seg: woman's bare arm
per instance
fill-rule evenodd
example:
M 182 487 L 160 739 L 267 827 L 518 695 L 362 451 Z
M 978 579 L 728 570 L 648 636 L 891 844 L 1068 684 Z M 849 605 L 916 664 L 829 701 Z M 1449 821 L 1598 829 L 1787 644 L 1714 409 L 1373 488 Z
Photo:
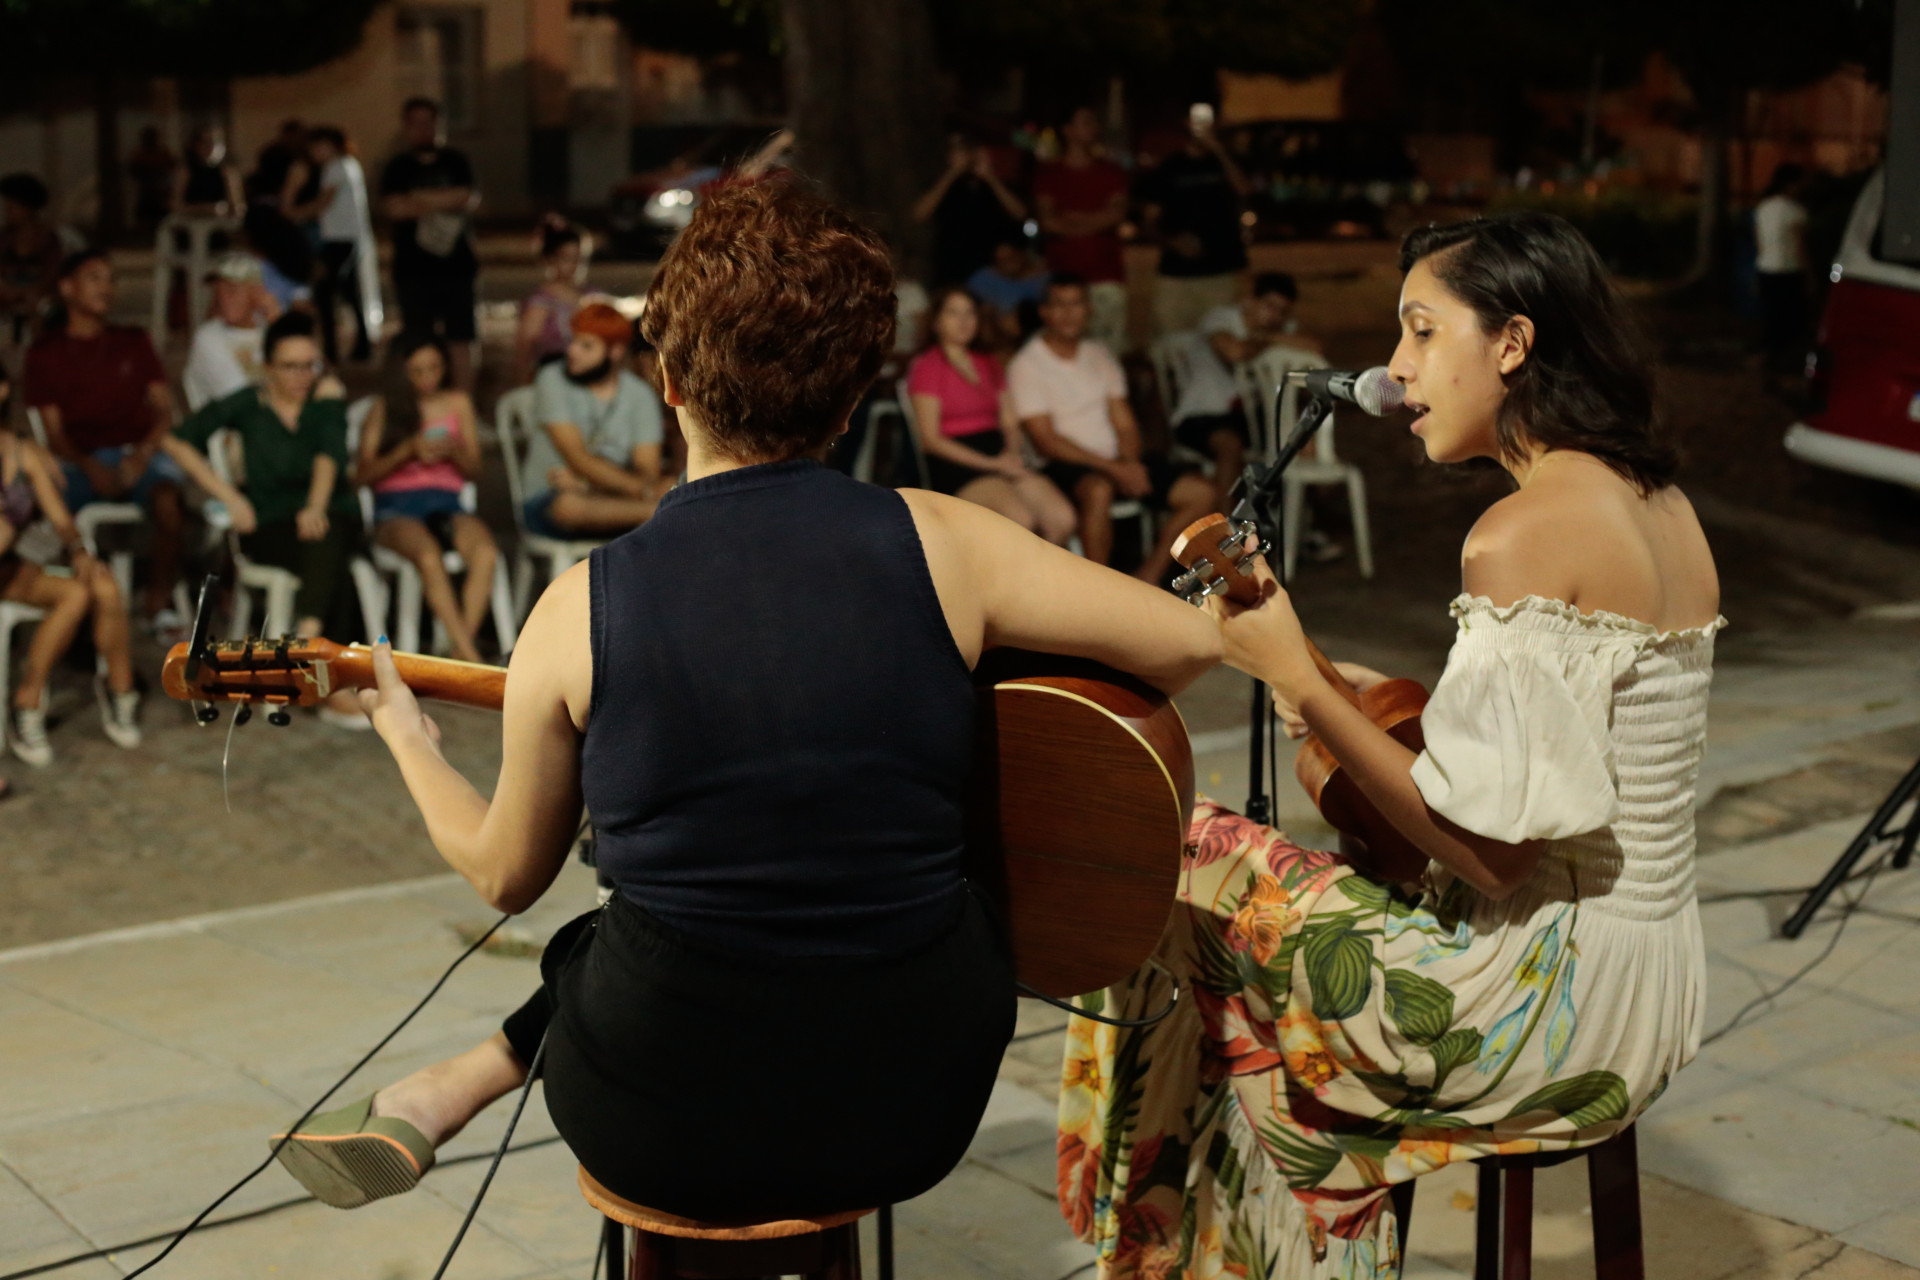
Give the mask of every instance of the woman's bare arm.
M 503 749 L 498 781 L 490 802 L 447 762 L 439 749 L 439 732 L 398 677 L 386 645 L 375 649 L 379 688 L 362 694 L 363 705 L 392 751 L 438 851 L 496 910 L 518 914 L 536 902 L 558 875 L 573 842 L 582 810 L 579 750 L 591 689 L 587 562 L 562 574 L 539 598 L 510 660 L 502 722 Z
M 456 391 L 454 409 L 459 421 L 460 431 L 454 449 L 453 460 L 465 479 L 476 483 L 480 480 L 484 465 L 476 413 L 470 397 L 464 392 Z
M 1054 546 L 994 512 L 953 497 L 921 491 L 902 491 L 914 518 L 945 615 L 963 657 L 971 667 L 986 647 L 1016 647 L 1093 659 L 1132 674 L 1170 694 L 1181 690 L 1221 660 L 1221 637 L 1214 621 L 1170 594 Z

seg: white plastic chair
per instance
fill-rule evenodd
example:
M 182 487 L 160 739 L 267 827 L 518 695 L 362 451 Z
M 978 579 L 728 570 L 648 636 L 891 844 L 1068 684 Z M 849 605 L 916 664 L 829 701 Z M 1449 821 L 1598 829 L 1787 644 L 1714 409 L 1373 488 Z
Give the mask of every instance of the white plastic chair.
M 240 549 L 238 536 L 232 529 L 231 518 L 223 504 L 210 502 L 204 514 L 209 528 L 227 536 L 235 568 L 236 581 L 229 621 L 229 635 L 235 638 L 248 636 L 253 610 L 252 590 L 262 592 L 265 610 L 261 635 L 271 637 L 290 635 L 294 627 L 293 606 L 302 580 L 289 570 L 251 562 Z M 352 556 L 348 565 L 366 622 L 373 627 L 386 617 L 388 605 L 386 589 L 376 569 L 362 556 Z M 214 432 L 207 443 L 207 456 L 212 469 L 222 481 L 232 485 L 232 455 L 239 447 L 239 441 L 228 428 Z
M 502 396 L 496 407 L 496 426 L 506 466 L 512 513 L 518 535 L 512 581 L 512 608 L 515 619 L 525 619 L 530 608 L 535 560 L 545 560 L 549 582 L 586 557 L 605 540 L 556 538 L 530 532 L 525 525 L 522 441 L 531 441 L 532 432 L 540 428 L 534 420 L 535 394 L 532 385 L 513 389 Z
M 89 554 L 98 557 L 97 532 L 103 526 L 139 526 L 146 522 L 146 514 L 138 503 L 108 502 L 95 502 L 73 511 L 75 524 Z M 133 552 L 122 549 L 113 552 L 107 562 L 118 586 L 124 606 L 131 610 L 132 594 Z M 34 439 L 43 450 L 50 451 L 44 423 L 37 409 L 29 405 L 27 417 Z
M 1364 477 L 1357 465 L 1340 461 L 1335 450 L 1334 418 L 1331 414 L 1315 435 L 1315 454 L 1296 456 L 1283 477 L 1283 576 L 1292 580 L 1305 512 L 1305 492 L 1308 486 L 1342 485 L 1347 493 L 1357 561 L 1363 578 L 1372 578 L 1374 570 Z M 1243 399 L 1257 405 L 1256 449 L 1262 456 L 1271 457 L 1299 419 L 1301 389 L 1288 383 L 1289 372 L 1327 368 L 1322 356 L 1297 348 L 1276 345 L 1244 365 Z M 1277 403 L 1277 420 L 1268 424 L 1266 409 Z
M 1174 422 L 1173 418 L 1181 392 L 1191 375 L 1192 362 L 1202 357 L 1217 359 L 1200 334 L 1188 332 L 1165 335 L 1153 341 L 1147 349 L 1158 392 L 1170 433 Z M 1174 435 L 1169 442 L 1169 456 L 1198 466 L 1210 477 L 1214 470 L 1213 459 L 1183 444 Z
M 423 584 L 415 563 L 388 547 L 372 542 L 370 552 L 372 566 L 384 579 L 391 578 L 394 584 L 390 593 L 383 588 L 383 599 L 397 611 L 392 635 L 399 652 L 420 652 L 420 623 L 423 601 Z M 491 610 L 502 657 L 510 654 L 517 640 L 517 626 L 505 558 L 497 556 L 493 574 Z M 365 396 L 349 405 L 347 443 L 349 459 L 357 459 L 361 433 L 375 400 Z M 370 487 L 360 485 L 357 491 L 364 525 L 370 536 L 374 526 L 375 497 Z M 445 550 L 442 561 L 449 575 L 457 579 L 467 572 L 466 561 L 456 550 Z M 459 494 L 461 510 L 474 515 L 478 505 L 477 486 L 469 481 Z M 435 619 L 432 642 L 437 653 L 450 645 L 444 625 Z M 368 619 L 369 630 L 378 635 L 386 630 L 388 618 Z
M 8 734 L 11 730 L 12 706 L 10 691 L 11 677 L 11 645 L 13 632 L 18 627 L 38 623 L 44 619 L 44 610 L 23 603 L 0 601 L 0 747 L 4 747 Z

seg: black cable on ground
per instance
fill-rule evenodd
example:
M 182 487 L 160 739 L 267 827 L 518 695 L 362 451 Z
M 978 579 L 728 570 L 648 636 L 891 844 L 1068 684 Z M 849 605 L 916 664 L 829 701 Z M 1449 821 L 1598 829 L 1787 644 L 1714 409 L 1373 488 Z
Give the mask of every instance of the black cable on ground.
M 89 1261 L 98 1260 L 167 1240 L 173 1233 L 163 1232 L 156 1235 L 95 1250 L 0 1276 L 0 1280 L 26 1280 Z M 312 1194 L 289 1199 L 202 1223 L 199 1229 L 203 1232 L 268 1216 L 292 1208 L 319 1201 Z M 435 1167 L 444 1168 L 496 1157 L 496 1152 L 480 1151 L 437 1161 Z M 563 1140 L 556 1135 L 510 1147 L 506 1154 L 516 1154 L 553 1145 Z
M 166 1248 L 126 1278 L 132 1280 L 150 1270 L 169 1255 L 186 1237 L 203 1224 L 212 1213 L 272 1164 L 291 1137 L 306 1122 L 342 1087 L 403 1030 L 448 981 L 455 970 L 501 928 L 512 917 L 504 915 L 463 951 L 403 1019 L 364 1055 L 287 1129 L 287 1135 L 275 1144 L 263 1161 L 220 1196 L 175 1235 Z M 13 1280 L 12 1276 L 0 1280 Z
M 434 1274 L 432 1280 L 442 1280 L 474 1218 L 506 1153 L 513 1133 L 520 1119 L 543 1060 L 546 1043 L 545 1033 L 528 1068 L 526 1080 L 499 1146 L 476 1194 L 441 1264 Z

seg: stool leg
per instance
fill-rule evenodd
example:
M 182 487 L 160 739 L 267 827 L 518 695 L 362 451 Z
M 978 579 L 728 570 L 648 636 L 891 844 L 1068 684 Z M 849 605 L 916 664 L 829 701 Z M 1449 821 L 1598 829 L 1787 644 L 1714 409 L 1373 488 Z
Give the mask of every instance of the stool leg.
M 894 1280 L 894 1226 L 891 1205 L 883 1205 L 878 1209 L 876 1226 L 877 1240 L 876 1253 L 880 1280 Z
M 1478 1175 L 1474 1264 L 1474 1280 L 1500 1280 L 1500 1261 L 1501 1171 L 1497 1156 L 1484 1158 L 1476 1162 Z
M 636 1229 L 634 1233 L 632 1261 L 628 1280 L 678 1280 L 671 1252 L 672 1239 Z
M 1634 1129 L 1630 1126 L 1613 1139 L 1592 1148 L 1587 1152 L 1597 1280 L 1643 1280 L 1645 1275 L 1637 1162 L 1637 1141 Z
M 1504 1243 L 1502 1258 L 1501 1280 L 1530 1280 L 1531 1246 L 1531 1228 L 1533 1205 L 1533 1169 L 1522 1165 L 1505 1169 L 1505 1184 L 1502 1211 Z
M 861 1263 L 859 1241 L 859 1230 L 857 1221 L 833 1229 L 828 1244 L 828 1259 L 820 1275 L 822 1280 L 861 1280 Z
M 625 1267 L 624 1228 L 611 1218 L 603 1218 L 601 1247 L 603 1260 L 601 1273 L 610 1280 L 625 1280 Z

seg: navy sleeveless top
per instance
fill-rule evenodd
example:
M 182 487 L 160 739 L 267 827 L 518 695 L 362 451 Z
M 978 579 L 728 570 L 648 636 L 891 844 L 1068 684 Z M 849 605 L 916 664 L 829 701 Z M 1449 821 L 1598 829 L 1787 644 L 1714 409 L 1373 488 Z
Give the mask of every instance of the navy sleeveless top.
M 582 757 L 583 792 L 597 835 L 597 864 L 624 896 L 682 934 L 734 951 L 780 956 L 883 956 L 923 945 L 958 917 L 964 811 L 973 724 L 973 684 L 943 614 L 909 510 L 899 495 L 801 459 L 736 469 L 681 485 L 667 494 L 649 522 L 592 553 L 590 575 L 593 688 Z

